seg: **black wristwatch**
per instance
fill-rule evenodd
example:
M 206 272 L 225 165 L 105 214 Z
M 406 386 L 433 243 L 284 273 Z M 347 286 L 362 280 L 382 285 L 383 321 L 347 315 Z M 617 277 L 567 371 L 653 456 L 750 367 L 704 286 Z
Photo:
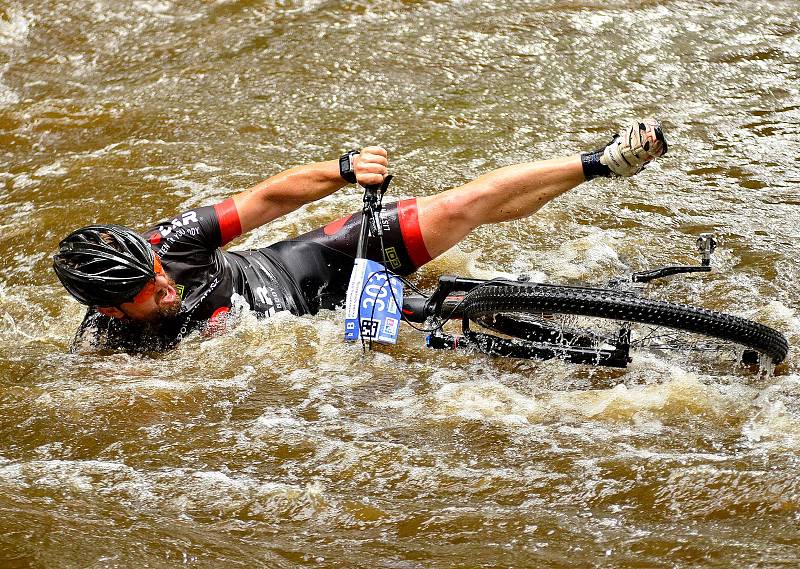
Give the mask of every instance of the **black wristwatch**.
M 349 183 L 356 183 L 356 177 L 353 164 L 354 160 L 353 159 L 354 156 L 360 154 L 360 150 L 352 150 L 342 155 L 339 159 L 339 169 L 341 177 Z

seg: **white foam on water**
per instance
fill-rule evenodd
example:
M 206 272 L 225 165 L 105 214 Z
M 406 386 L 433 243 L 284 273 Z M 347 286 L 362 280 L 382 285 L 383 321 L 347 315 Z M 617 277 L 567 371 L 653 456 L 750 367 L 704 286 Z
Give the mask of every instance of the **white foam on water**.
M 732 401 L 721 396 L 718 390 L 700 382 L 698 376 L 674 367 L 672 379 L 660 384 L 628 386 L 620 384 L 610 389 L 554 393 L 548 410 L 554 417 L 571 415 L 578 418 L 599 419 L 605 421 L 630 421 L 642 420 L 646 422 L 665 420 L 684 413 L 708 415 L 715 417 L 724 417 L 731 413 Z
M 755 400 L 755 413 L 745 424 L 742 429 L 743 436 L 753 447 L 767 451 L 789 451 L 796 452 L 800 447 L 800 405 L 796 394 L 800 391 L 800 375 L 795 374 L 770 378 L 772 383 L 763 389 Z
M 88 151 L 76 152 L 72 152 L 66 155 L 71 160 L 80 162 L 85 159 L 96 159 L 104 157 L 108 155 L 121 156 L 126 156 L 130 155 L 130 151 L 127 147 L 128 145 L 135 146 L 140 140 L 134 140 L 127 142 L 117 142 L 109 144 L 99 149 Z
M 210 205 L 217 201 L 221 201 L 227 197 L 227 194 L 220 194 L 220 182 L 217 178 L 213 178 L 206 182 L 200 182 L 183 178 L 182 175 L 170 175 L 164 176 L 161 175 L 152 177 L 158 181 L 165 182 L 175 190 L 176 195 L 191 195 L 190 201 L 194 204 L 190 206 L 185 204 L 178 209 L 181 211 L 190 209 L 204 205 Z M 197 196 L 211 196 L 213 199 L 207 203 L 197 203 Z
M 114 391 L 126 393 L 134 392 L 144 394 L 153 394 L 175 392 L 190 392 L 196 390 L 218 389 L 239 392 L 250 387 L 255 369 L 251 366 L 246 366 L 238 369 L 239 373 L 228 377 L 213 376 L 207 372 L 200 375 L 188 374 L 177 376 L 170 375 L 168 379 L 156 377 L 161 371 L 162 366 L 156 361 L 143 366 L 141 359 L 133 356 L 128 363 L 128 367 L 118 368 L 109 387 Z M 105 391 L 106 386 L 100 388 Z
M 58 491 L 63 490 L 78 492 L 91 491 L 94 485 L 93 481 L 97 476 L 117 479 L 122 478 L 137 478 L 136 471 L 121 463 L 97 460 L 76 461 L 64 460 L 36 460 L 27 462 L 17 462 L 0 467 L 0 478 L 23 488 L 34 488 L 54 490 Z
M 321 416 L 328 418 L 335 418 L 340 416 L 340 410 L 336 408 L 336 407 L 329 403 L 325 403 L 318 406 L 317 409 Z
M 17 46 L 24 44 L 29 34 L 30 28 L 34 18 L 32 13 L 24 13 L 19 10 L 12 8 L 6 11 L 6 18 L 0 17 L 0 46 L 6 45 Z
M 41 166 L 32 174 L 36 177 L 60 177 L 66 174 L 69 171 L 64 166 L 60 160 L 57 160 L 51 164 Z
M 678 513 L 688 514 L 693 517 L 725 515 L 737 510 L 755 513 L 787 511 L 795 511 L 800 501 L 800 486 L 796 477 L 786 477 L 785 473 L 778 470 L 747 469 L 729 468 L 715 464 L 702 464 L 670 468 L 665 480 L 659 484 L 654 494 L 655 503 Z
M 46 494 L 71 495 L 74 499 L 111 499 L 132 509 L 151 513 L 199 511 L 233 512 L 245 508 L 261 513 L 286 513 L 307 517 L 326 504 L 323 485 L 315 482 L 299 485 L 256 479 L 246 475 L 234 476 L 228 472 L 216 470 L 198 471 L 182 469 L 137 470 L 119 462 L 96 460 L 75 461 L 69 460 L 37 460 L 22 463 L 0 464 L 0 484 L 20 490 L 33 490 Z
M 304 368 L 302 369 L 297 369 L 290 372 L 287 378 L 287 382 L 291 384 L 292 389 L 300 391 L 306 389 L 311 381 L 314 379 L 315 375 L 312 370 Z
M 165 373 L 165 369 L 171 369 L 170 364 L 161 359 L 144 358 L 123 353 L 103 354 L 68 354 L 64 348 L 42 356 L 42 361 L 52 361 L 64 372 L 54 377 L 46 376 L 38 380 L 42 393 L 30 399 L 35 416 L 45 416 L 55 410 L 59 413 L 81 413 L 90 414 L 96 411 L 116 407 L 123 408 L 131 406 L 137 401 L 173 401 L 196 393 L 207 394 L 213 390 L 222 393 L 225 398 L 216 405 L 224 411 L 226 405 L 231 406 L 230 399 L 236 400 L 251 390 L 254 368 L 246 366 L 214 376 L 206 370 L 202 373 Z
M 541 407 L 534 398 L 523 395 L 497 381 L 480 380 L 476 381 L 453 383 L 448 383 L 438 388 L 433 396 L 436 406 L 435 412 L 447 416 L 455 416 L 466 419 L 477 420 L 485 420 L 507 424 L 527 424 L 531 418 L 541 414 Z
M 0 485 L 10 486 L 19 489 L 25 489 L 29 487 L 29 485 L 24 479 L 22 472 L 22 465 L 18 463 L 10 463 L 10 461 L 4 461 L 0 466 Z
M 132 4 L 133 7 L 141 11 L 156 15 L 167 15 L 173 8 L 173 3 L 171 2 L 160 0 L 135 0 Z
M 254 433 L 263 432 L 272 432 L 276 430 L 282 430 L 286 429 L 293 430 L 300 429 L 308 423 L 304 420 L 279 412 L 269 410 L 257 418 L 250 430 Z
M 583 14 L 579 17 L 571 18 L 572 24 L 578 29 L 589 34 L 594 34 L 600 31 L 601 28 L 608 26 L 613 25 L 614 19 L 612 16 L 600 13 L 592 13 L 587 17 Z
M 0 72 L 0 107 L 13 105 L 19 102 L 20 98 L 19 94 L 6 84 L 2 81 L 2 77 L 6 69 Z
M 609 437 L 625 424 L 635 426 L 637 433 L 659 433 L 663 428 L 663 423 L 685 420 L 686 416 L 694 416 L 703 421 L 715 421 L 732 417 L 745 417 L 748 404 L 736 390 L 725 391 L 702 382 L 699 377 L 680 368 L 671 367 L 668 374 L 658 383 L 628 385 L 621 383 L 610 389 L 587 389 L 567 391 L 537 390 L 532 394 L 522 393 L 508 386 L 525 382 L 524 376 L 513 374 L 498 375 L 497 379 L 486 379 L 463 381 L 463 372 L 444 370 L 435 372 L 431 377 L 431 383 L 436 389 L 433 396 L 434 411 L 436 415 L 508 425 L 533 425 L 551 421 L 562 422 L 567 429 L 571 423 L 584 425 L 587 420 L 594 421 L 593 438 L 597 437 L 603 423 L 610 425 Z M 396 406 L 403 410 L 403 415 L 427 413 L 417 400 L 401 399 L 379 402 L 378 406 L 388 408 Z
M 54 310 L 41 302 L 43 298 L 48 299 L 53 295 L 54 287 L 48 286 L 35 286 L 31 285 L 11 287 L 0 281 L 0 341 L 10 350 L 20 349 L 32 343 L 44 341 L 62 345 L 71 338 L 74 332 L 72 315 L 76 317 L 83 309 L 76 303 L 65 303 Z M 20 258 L 19 264 L 10 274 L 27 273 L 31 271 L 33 262 L 43 257 L 41 255 Z
M 191 165 L 192 169 L 199 172 L 219 172 L 224 170 L 223 168 L 216 166 L 212 166 L 207 164 L 203 162 L 198 162 Z
M 22 173 L 17 175 L 12 179 L 11 184 L 12 188 L 16 190 L 28 188 L 34 186 L 38 184 L 38 182 L 32 178 L 30 174 L 26 173 Z
M 549 250 L 541 252 L 529 251 L 531 266 L 535 266 L 541 269 L 555 281 L 562 279 L 585 279 L 597 273 L 602 273 L 608 275 L 614 275 L 625 271 L 627 267 L 621 262 L 617 252 L 620 246 L 620 240 L 625 238 L 625 233 L 615 230 L 605 230 L 597 228 L 590 228 L 587 235 L 571 239 L 566 238 L 557 250 Z
M 17 233 L 21 233 L 27 231 L 28 222 L 35 209 L 34 203 L 29 201 L 23 202 L 13 202 L 4 207 L 4 221 L 7 223 L 0 224 L 0 230 L 2 230 L 5 239 Z M 12 185 L 15 178 L 11 175 Z
M 379 409 L 390 409 L 394 414 L 398 414 L 403 417 L 410 417 L 417 416 L 419 412 L 418 398 L 411 386 L 411 382 L 392 392 L 390 396 L 370 402 L 370 405 Z
M 800 336 L 800 317 L 796 308 L 792 308 L 777 300 L 771 300 L 761 309 L 755 312 L 754 316 L 757 318 L 763 314 L 766 322 L 778 328 L 785 333 L 794 336 Z

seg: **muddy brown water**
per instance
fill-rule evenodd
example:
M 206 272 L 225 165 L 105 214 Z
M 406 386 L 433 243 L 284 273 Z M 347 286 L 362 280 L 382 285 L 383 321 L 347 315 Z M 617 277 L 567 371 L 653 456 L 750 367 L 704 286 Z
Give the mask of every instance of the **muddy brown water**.
M 342 312 L 259 321 L 246 314 L 235 330 L 216 338 L 191 337 L 176 351 L 154 358 L 67 353 L 82 311 L 57 284 L 49 259 L 60 237 L 76 226 L 102 220 L 140 228 L 185 209 L 214 202 L 289 166 L 335 157 L 347 148 L 377 142 L 391 151 L 395 197 L 418 196 L 459 184 L 497 166 L 595 148 L 625 119 L 650 114 L 663 118 L 672 146 L 669 157 L 632 180 L 594 182 L 560 198 L 532 218 L 480 230 L 415 278 L 429 288 L 439 273 L 531 275 L 549 281 L 603 282 L 610 277 L 661 264 L 692 261 L 695 234 L 715 230 L 721 241 L 713 273 L 659 284 L 657 294 L 758 319 L 783 331 L 796 345 L 800 240 L 800 22 L 797 2 L 397 1 L 0 1 L 0 6 L 0 478 L 0 567 L 795 567 L 800 549 L 800 360 L 795 348 L 771 377 L 723 365 L 701 366 L 665 354 L 641 355 L 627 371 L 607 371 L 555 362 L 501 361 L 478 355 L 427 351 L 421 334 L 405 328 L 399 346 L 367 353 L 341 341 Z M 238 247 L 263 245 L 310 229 L 360 206 L 356 189 L 347 189 L 237 240 Z

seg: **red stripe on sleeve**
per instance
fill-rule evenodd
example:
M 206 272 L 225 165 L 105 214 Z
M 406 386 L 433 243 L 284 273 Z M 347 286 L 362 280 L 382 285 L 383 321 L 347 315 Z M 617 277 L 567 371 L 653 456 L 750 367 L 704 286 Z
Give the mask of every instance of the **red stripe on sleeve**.
M 214 208 L 217 216 L 221 234 L 221 245 L 224 245 L 242 234 L 240 219 L 233 198 L 228 198 L 222 202 L 215 204 Z
M 424 243 L 419 223 L 416 199 L 412 199 L 402 200 L 397 203 L 397 209 L 400 228 L 404 243 L 410 259 L 417 269 L 432 259 Z

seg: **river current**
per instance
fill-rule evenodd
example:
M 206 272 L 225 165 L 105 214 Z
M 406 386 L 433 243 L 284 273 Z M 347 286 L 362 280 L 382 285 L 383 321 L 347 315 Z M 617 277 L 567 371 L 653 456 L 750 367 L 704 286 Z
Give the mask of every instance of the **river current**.
M 798 1 L 400 1 L 0 0 L 0 568 L 209 567 L 426 567 L 796 567 L 800 556 L 800 316 L 800 22 Z M 461 184 L 495 167 L 597 148 L 627 119 L 652 114 L 664 121 L 671 152 L 636 178 L 585 183 L 527 219 L 481 229 L 413 278 L 430 290 L 439 274 L 530 275 L 546 282 L 597 282 L 658 265 L 695 262 L 694 241 L 699 232 L 714 231 L 720 240 L 712 274 L 675 278 L 658 285 L 658 295 L 752 318 L 781 330 L 790 339 L 789 359 L 770 374 L 725 365 L 700 367 L 669 354 L 641 354 L 627 370 L 605 370 L 556 362 L 517 361 L 425 349 L 423 335 L 405 326 L 398 346 L 367 352 L 342 341 L 343 311 L 258 320 L 246 312 L 232 331 L 217 337 L 190 336 L 178 349 L 159 357 L 68 353 L 83 311 L 58 284 L 50 264 L 58 240 L 74 228 L 94 222 L 122 223 L 140 229 L 189 208 L 210 204 L 293 165 L 334 158 L 349 148 L 378 143 L 390 150 L 394 198 L 420 196 Z M 311 229 L 360 207 L 360 194 L 352 186 L 235 241 L 238 248 L 265 245 Z

